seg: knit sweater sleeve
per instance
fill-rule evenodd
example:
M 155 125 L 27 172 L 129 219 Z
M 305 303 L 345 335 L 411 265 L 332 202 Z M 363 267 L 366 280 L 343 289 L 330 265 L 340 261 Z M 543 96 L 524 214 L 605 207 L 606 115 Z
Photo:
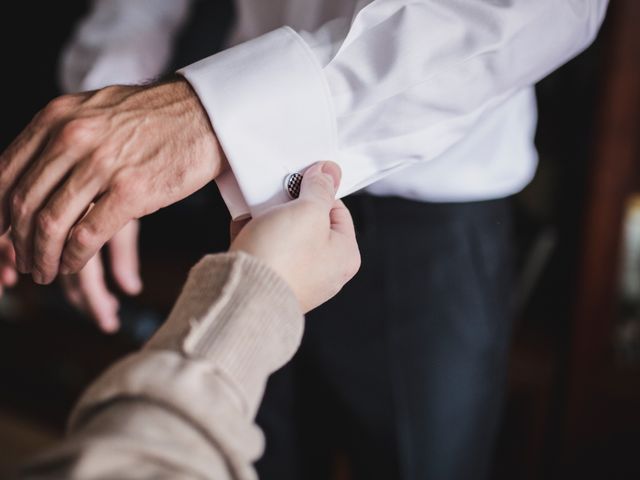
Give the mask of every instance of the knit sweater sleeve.
M 273 271 L 256 259 L 242 253 L 207 256 L 193 268 L 184 289 L 167 321 L 142 350 L 118 362 L 89 387 L 72 413 L 69 425 L 69 435 L 63 443 L 25 466 L 20 477 L 30 479 L 177 478 L 256 479 L 252 464 L 263 451 L 263 436 L 253 421 L 268 375 L 286 363 L 296 351 L 303 332 L 303 317 L 296 299 L 286 283 Z

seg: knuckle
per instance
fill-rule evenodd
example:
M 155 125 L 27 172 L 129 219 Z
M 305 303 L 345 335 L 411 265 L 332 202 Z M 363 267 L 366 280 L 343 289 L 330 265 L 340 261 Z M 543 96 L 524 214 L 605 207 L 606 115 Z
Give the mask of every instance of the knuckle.
M 112 169 L 113 163 L 113 157 L 107 151 L 104 147 L 97 147 L 89 157 L 89 161 L 90 169 L 93 175 L 97 175 L 99 177 L 107 177 Z
M 105 98 L 109 98 L 122 89 L 122 85 L 107 85 L 92 93 L 92 97 L 100 99 Z
M 60 130 L 57 140 L 64 146 L 68 148 L 73 146 L 90 144 L 93 138 L 95 129 L 93 124 L 86 119 L 80 118 L 75 118 L 68 121 Z
M 119 220 L 124 226 L 128 221 L 145 216 L 155 212 L 159 208 L 154 204 L 147 201 L 148 196 L 139 187 L 133 178 L 129 180 L 117 182 L 111 189 L 109 194 L 112 198 L 114 207 L 113 216 Z
M 322 193 L 330 194 L 333 190 L 333 182 L 331 178 L 327 175 L 314 175 L 310 182 L 315 185 L 320 189 Z
M 97 241 L 97 235 L 92 229 L 85 225 L 80 225 L 75 228 L 71 236 L 71 241 L 76 248 L 78 249 L 77 253 L 88 250 L 92 249 L 96 245 Z
M 124 177 L 115 178 L 110 194 L 116 203 L 121 208 L 127 211 L 131 208 L 135 199 L 136 186 L 134 180 Z
M 48 212 L 44 211 L 38 214 L 37 223 L 37 229 L 40 234 L 46 239 L 59 235 L 61 231 L 61 226 L 57 219 Z
M 39 116 L 42 120 L 46 121 L 50 121 L 61 117 L 69 112 L 71 108 L 71 96 L 67 95 L 65 95 L 55 98 L 48 103 L 44 109 L 40 112 Z
M 13 223 L 21 220 L 28 215 L 28 205 L 26 199 L 26 195 L 21 191 L 13 193 L 10 200 L 10 207 L 12 219 Z

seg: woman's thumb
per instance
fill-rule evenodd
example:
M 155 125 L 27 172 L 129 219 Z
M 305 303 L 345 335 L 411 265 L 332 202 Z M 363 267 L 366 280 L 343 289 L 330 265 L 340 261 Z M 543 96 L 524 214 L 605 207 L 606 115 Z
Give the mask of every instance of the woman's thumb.
M 301 186 L 300 198 L 323 202 L 330 208 L 333 204 L 335 197 L 341 178 L 341 170 L 337 163 L 328 161 L 316 163 L 304 172 L 303 178 Z

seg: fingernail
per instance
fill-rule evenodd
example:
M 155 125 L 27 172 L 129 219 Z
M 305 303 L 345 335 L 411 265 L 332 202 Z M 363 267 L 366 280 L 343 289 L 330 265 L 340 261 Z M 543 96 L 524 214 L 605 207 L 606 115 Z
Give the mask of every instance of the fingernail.
M 324 162 L 322 165 L 321 171 L 325 174 L 331 177 L 333 181 L 334 187 L 336 191 L 340 183 L 341 177 L 341 169 L 336 163 L 332 162 Z

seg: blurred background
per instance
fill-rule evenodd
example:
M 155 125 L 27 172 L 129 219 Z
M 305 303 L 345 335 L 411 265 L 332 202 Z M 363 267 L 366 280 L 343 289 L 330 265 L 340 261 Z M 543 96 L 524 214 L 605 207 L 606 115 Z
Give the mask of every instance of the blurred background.
M 620 0 L 612 3 L 602 34 L 591 48 L 537 85 L 540 119 L 537 142 L 541 158 L 538 173 L 532 184 L 515 199 L 519 275 L 513 299 L 517 309 L 517 328 L 510 361 L 509 392 L 495 464 L 495 479 L 579 478 L 640 479 L 640 225 L 640 31 L 640 1 Z M 176 297 L 191 265 L 205 253 L 226 249 L 227 229 L 205 219 L 224 217 L 226 209 L 212 185 L 180 203 L 143 220 L 141 244 L 144 292 L 134 299 L 122 299 L 123 329 L 115 336 L 104 336 L 87 320 L 67 306 L 58 286 L 38 287 L 26 278 L 0 300 L 0 476 L 23 458 L 61 438 L 67 413 L 82 390 L 110 363 L 140 345 L 159 325 Z M 3 73 L 0 79 L 0 149 L 4 149 L 39 109 L 58 93 L 56 71 L 59 52 L 87 7 L 87 1 L 33 2 L 24 0 L 4 7 L 13 28 L 0 30 Z M 217 51 L 233 17 L 231 2 L 201 2 L 176 50 L 173 67 L 180 67 Z M 349 478 L 337 467 L 336 478 Z

